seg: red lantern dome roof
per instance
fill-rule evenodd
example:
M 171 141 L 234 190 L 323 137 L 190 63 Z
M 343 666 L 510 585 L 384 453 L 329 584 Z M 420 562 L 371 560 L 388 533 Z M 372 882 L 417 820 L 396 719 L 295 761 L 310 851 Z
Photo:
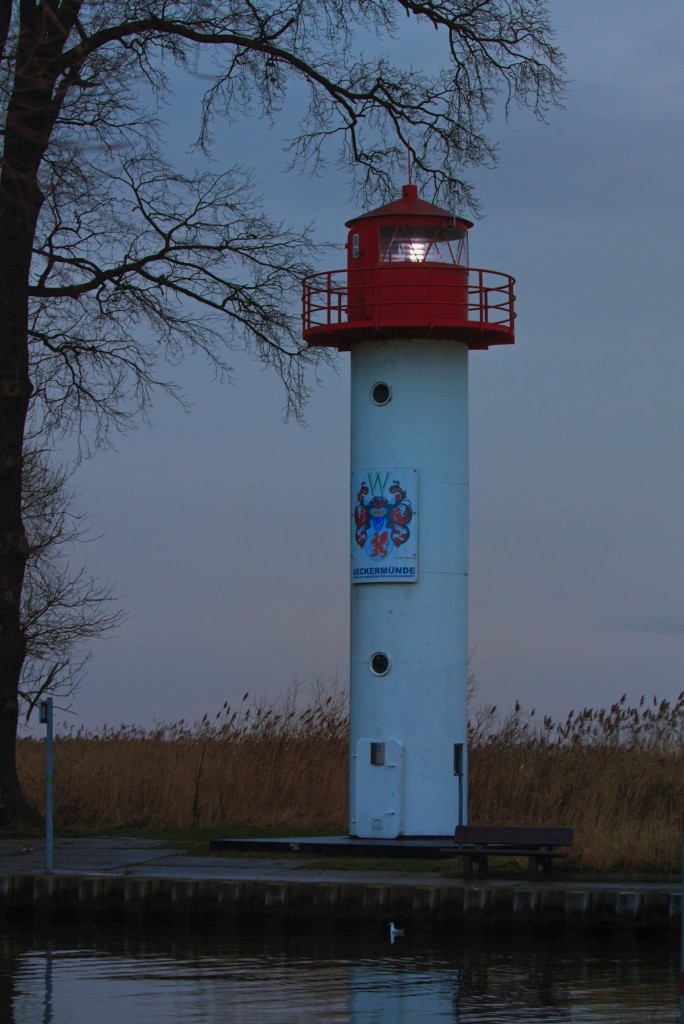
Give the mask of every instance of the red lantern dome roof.
M 350 227 L 360 220 L 386 218 L 408 220 L 418 219 L 423 221 L 437 218 L 441 221 L 458 222 L 469 228 L 473 227 L 473 222 L 427 202 L 418 197 L 417 185 L 412 184 L 402 186 L 402 197 L 376 209 L 353 218 L 346 222 L 346 226 Z

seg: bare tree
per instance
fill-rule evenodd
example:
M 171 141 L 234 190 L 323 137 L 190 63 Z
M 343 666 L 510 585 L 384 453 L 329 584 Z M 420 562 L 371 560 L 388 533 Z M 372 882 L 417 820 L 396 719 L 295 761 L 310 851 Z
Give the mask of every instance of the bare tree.
M 89 641 L 109 635 L 122 624 L 127 615 L 116 605 L 117 599 L 110 584 L 99 579 L 88 570 L 87 561 L 74 557 L 78 546 L 91 539 L 89 525 L 84 516 L 74 510 L 74 494 L 69 485 L 70 472 L 62 467 L 55 467 L 44 452 L 31 450 L 24 454 L 23 481 L 23 517 L 28 546 L 28 554 L 22 594 L 21 626 L 26 647 L 19 688 L 19 699 L 27 721 L 38 702 L 48 693 L 69 701 L 81 680 L 83 671 L 90 658 Z
M 78 430 L 86 451 L 106 442 L 112 429 L 125 429 L 145 407 L 155 386 L 173 389 L 159 369 L 165 360 L 176 363 L 192 350 L 204 353 L 220 376 L 230 376 L 229 347 L 244 346 L 283 377 L 288 411 L 297 415 L 307 394 L 307 369 L 320 355 L 302 348 L 297 317 L 289 302 L 315 253 L 309 231 L 274 221 L 263 209 L 251 172 L 238 161 L 224 171 L 183 172 L 166 159 L 160 114 L 170 95 L 169 69 L 191 72 L 197 51 L 204 54 L 212 72 L 199 116 L 198 155 L 210 148 L 215 127 L 252 114 L 277 120 L 290 85 L 297 82 L 307 95 L 298 132 L 289 142 L 292 166 L 319 173 L 330 159 L 349 169 L 351 192 L 367 201 L 388 195 L 410 152 L 416 180 L 445 203 L 473 204 L 472 190 L 462 174 L 467 165 L 495 162 L 495 146 L 484 132 L 498 103 L 526 106 L 541 118 L 562 90 L 562 57 L 554 45 L 545 0 L 0 0 L 0 121 L 2 125 L 2 169 L 0 179 L 0 721 L 0 820 L 18 820 L 30 813 L 17 780 L 14 753 L 20 679 L 28 642 L 21 626 L 21 594 L 29 548 L 21 513 L 22 456 L 27 416 L 45 432 Z M 433 74 L 393 59 L 395 37 L 420 22 L 435 29 L 435 52 L 441 47 L 444 67 Z

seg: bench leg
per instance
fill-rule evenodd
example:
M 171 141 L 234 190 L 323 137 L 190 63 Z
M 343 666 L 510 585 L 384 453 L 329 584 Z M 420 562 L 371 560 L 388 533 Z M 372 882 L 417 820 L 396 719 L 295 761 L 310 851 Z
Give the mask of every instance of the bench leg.
M 540 875 L 546 878 L 550 877 L 552 868 L 552 858 L 547 856 L 541 855 L 530 854 L 528 858 L 529 876 L 531 881 L 538 880 Z
M 488 854 L 480 854 L 475 858 L 478 866 L 478 878 L 482 878 L 484 879 L 488 878 Z
M 464 879 L 471 881 L 474 877 L 474 864 L 477 864 L 477 878 L 488 878 L 488 858 L 486 854 L 462 853 Z

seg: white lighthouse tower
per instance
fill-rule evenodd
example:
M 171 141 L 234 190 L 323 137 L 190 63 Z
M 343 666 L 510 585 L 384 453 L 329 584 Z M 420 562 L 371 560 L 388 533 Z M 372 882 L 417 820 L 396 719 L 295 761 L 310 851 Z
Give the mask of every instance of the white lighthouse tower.
M 309 345 L 332 346 L 351 353 L 351 539 L 350 836 L 371 839 L 452 836 L 456 825 L 467 822 L 468 526 L 468 351 L 513 342 L 513 279 L 505 274 L 468 267 L 468 232 L 473 223 L 419 199 L 415 185 L 406 185 L 399 200 L 348 221 L 347 269 L 314 275 L 304 282 L 304 337 Z

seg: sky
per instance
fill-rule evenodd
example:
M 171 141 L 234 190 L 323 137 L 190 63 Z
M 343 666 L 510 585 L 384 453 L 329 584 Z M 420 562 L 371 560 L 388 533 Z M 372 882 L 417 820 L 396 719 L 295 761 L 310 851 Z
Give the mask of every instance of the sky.
M 510 273 L 517 280 L 516 344 L 470 356 L 470 648 L 477 703 L 522 707 L 561 718 L 571 709 L 608 706 L 621 697 L 674 698 L 684 687 L 684 516 L 684 341 L 682 325 L 684 114 L 684 5 L 675 0 L 552 0 L 550 8 L 571 80 L 564 110 L 552 110 L 546 125 L 521 110 L 491 127 L 500 147 L 498 168 L 473 172 L 484 215 L 470 232 L 470 264 Z M 114 584 L 129 619 L 115 638 L 99 641 L 71 709 L 56 711 L 56 722 L 86 727 L 213 717 L 226 702 L 279 699 L 294 683 L 348 686 L 349 355 L 324 374 L 306 410 L 307 426 L 282 421 L 283 393 L 278 379 L 237 353 L 234 385 L 219 385 L 203 362 L 190 359 L 173 373 L 183 384 L 190 411 L 161 396 L 152 411 L 153 424 L 118 440 L 116 450 L 98 454 L 78 470 L 78 506 L 89 515 L 97 538 L 84 550 L 90 569 Z M 344 222 L 356 213 L 342 179 L 284 174 L 279 128 L 242 125 L 218 138 L 217 159 L 252 161 L 267 201 L 296 224 L 315 219 L 318 239 L 341 243 L 319 269 L 343 266 Z M 191 123 L 196 95 L 186 88 L 178 102 Z

